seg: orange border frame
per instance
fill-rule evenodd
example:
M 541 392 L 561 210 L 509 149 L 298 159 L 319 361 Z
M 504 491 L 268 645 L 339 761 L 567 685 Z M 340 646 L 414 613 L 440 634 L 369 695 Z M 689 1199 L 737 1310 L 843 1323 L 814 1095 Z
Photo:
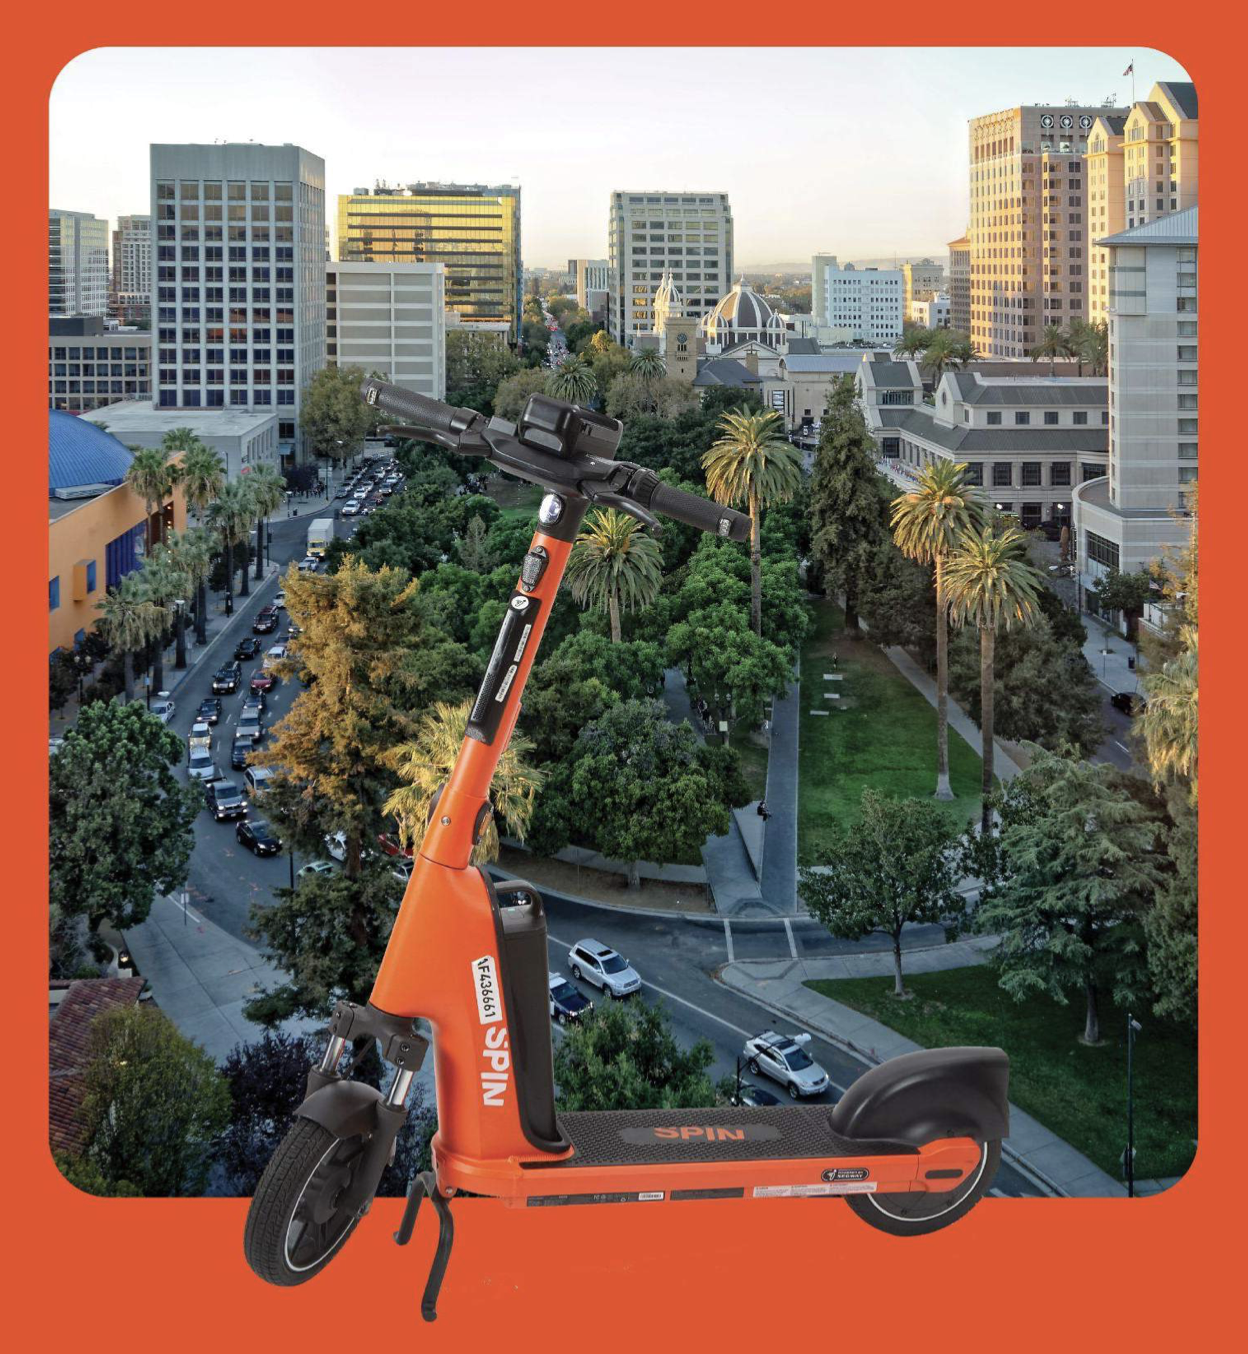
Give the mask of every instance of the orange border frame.
M 912 1342 L 933 1350 L 1139 1342 L 1143 1350 L 1237 1326 L 1241 1230 L 1225 1199 L 1241 1163 L 1243 1022 L 1234 975 L 1246 943 L 1243 875 L 1231 846 L 1236 803 L 1232 668 L 1246 647 L 1233 618 L 1233 465 L 1243 460 L 1227 394 L 1243 381 L 1231 302 L 1211 280 L 1239 276 L 1243 191 L 1232 158 L 1244 25 L 1206 12 L 1180 27 L 1182 62 L 1202 95 L 1205 312 L 1201 329 L 1206 457 L 1203 484 L 1206 726 L 1223 734 L 1206 740 L 1203 765 L 1201 1143 L 1195 1166 L 1179 1186 L 1153 1201 L 1024 1201 L 981 1208 L 967 1223 L 922 1241 L 898 1242 L 867 1229 L 848 1210 L 802 1200 L 746 1208 L 694 1203 L 666 1213 L 660 1230 L 632 1209 L 510 1211 L 494 1201 L 464 1201 L 438 1325 L 418 1329 L 417 1296 L 433 1245 L 432 1219 L 424 1219 L 412 1253 L 390 1243 L 399 1203 L 381 1202 L 327 1279 L 287 1294 L 265 1287 L 248 1272 L 241 1254 L 244 1201 L 98 1201 L 75 1192 L 56 1174 L 48 1154 L 44 985 L 44 747 L 39 720 L 10 719 L 10 740 L 22 757 L 7 821 L 9 1010 L 20 1012 L 19 1037 L 7 1040 L 11 1079 L 3 1117 L 9 1205 L 6 1323 L 23 1347 L 125 1349 L 166 1340 L 181 1350 L 255 1349 L 310 1337 L 321 1345 L 419 1340 L 428 1349 L 456 1349 L 483 1338 L 521 1348 L 603 1340 L 602 1312 L 615 1339 L 742 1349 L 769 1337 L 814 1343 L 861 1338 L 884 1350 Z M 828 46 L 881 45 L 904 34 L 905 45 L 1037 45 L 1033 12 L 970 0 L 948 11 L 900 0 L 881 25 L 877 12 L 794 0 L 779 34 L 756 6 L 729 0 L 708 13 L 642 3 L 625 35 L 617 8 L 556 1 L 524 7 L 483 0 L 466 26 L 462 14 L 384 12 L 384 22 L 346 23 L 340 3 L 220 4 L 210 32 L 199 15 L 142 0 L 126 9 L 69 1 L 9 26 L 9 209 L 2 217 L 10 292 L 10 484 L 8 620 L 21 639 L 5 670 L 9 712 L 42 709 L 46 636 L 43 602 L 43 267 L 48 93 L 61 67 L 92 46 L 198 45 L 230 33 L 254 45 L 460 45 L 478 34 L 492 44 L 614 44 L 646 31 L 673 45 L 704 45 L 713 31 L 741 44 L 766 36 Z M 1143 0 L 1128 11 L 1080 11 L 1079 46 L 1113 46 L 1128 57 L 1175 31 L 1173 6 Z M 789 1311 L 760 1308 L 746 1276 L 783 1272 Z

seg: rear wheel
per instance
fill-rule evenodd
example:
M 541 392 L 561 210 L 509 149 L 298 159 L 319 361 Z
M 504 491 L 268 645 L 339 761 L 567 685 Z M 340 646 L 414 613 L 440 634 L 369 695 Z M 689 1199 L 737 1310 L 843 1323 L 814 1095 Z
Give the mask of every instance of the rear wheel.
M 270 1161 L 258 1185 L 248 1214 L 244 1237 L 245 1259 L 260 1278 L 279 1286 L 296 1286 L 317 1275 L 329 1262 L 357 1224 L 358 1214 L 339 1205 L 362 1159 L 365 1140 L 358 1136 L 341 1140 L 323 1126 L 298 1118 Z
M 858 1215 L 871 1225 L 892 1235 L 920 1235 L 940 1230 L 961 1218 L 975 1205 L 991 1185 L 1000 1162 L 1000 1141 L 981 1144 L 979 1161 L 966 1178 L 950 1190 L 942 1192 L 911 1191 L 881 1194 L 866 1193 L 846 1195 L 846 1201 Z

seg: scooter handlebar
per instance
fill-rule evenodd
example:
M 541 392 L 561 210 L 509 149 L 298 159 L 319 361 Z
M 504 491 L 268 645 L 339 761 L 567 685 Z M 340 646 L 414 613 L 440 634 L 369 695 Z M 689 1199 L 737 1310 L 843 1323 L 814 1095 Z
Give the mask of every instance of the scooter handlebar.
M 440 401 L 434 400 L 402 387 L 383 382 L 375 378 L 368 378 L 361 384 L 360 393 L 366 403 L 407 423 L 434 432 L 453 435 L 464 430 L 478 417 L 475 411 L 457 408 Z
M 749 535 L 750 519 L 744 514 L 660 481 L 655 487 L 648 506 L 652 512 L 671 518 L 712 534 L 737 541 L 745 541 Z

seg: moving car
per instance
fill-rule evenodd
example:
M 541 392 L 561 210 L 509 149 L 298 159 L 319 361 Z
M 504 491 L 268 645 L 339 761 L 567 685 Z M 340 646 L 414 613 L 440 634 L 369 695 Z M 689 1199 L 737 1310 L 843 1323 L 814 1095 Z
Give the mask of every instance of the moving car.
M 236 737 L 231 750 L 231 768 L 241 770 L 248 766 L 248 758 L 255 745 L 253 739 L 249 736 L 244 735 L 243 737 Z
M 161 691 L 151 699 L 149 712 L 157 717 L 163 724 L 168 724 L 176 712 L 176 704 L 167 691 Z
M 569 966 L 573 977 L 584 980 L 602 989 L 605 993 L 618 998 L 638 991 L 641 985 L 639 976 L 624 957 L 602 943 L 592 939 L 583 939 L 573 946 L 569 955 Z
M 561 973 L 550 971 L 548 976 L 551 1018 L 562 1024 L 572 1019 L 578 1019 L 588 1011 L 593 1009 L 592 1003 L 565 977 Z
M 275 596 L 273 605 L 278 609 L 285 609 L 286 605 L 286 595 L 284 589 L 279 589 Z
M 249 685 L 250 691 L 254 693 L 267 693 L 273 689 L 276 680 L 272 672 L 262 669 L 252 674 Z
M 1147 709 L 1147 702 L 1144 696 L 1137 692 L 1115 692 L 1110 699 L 1110 704 L 1116 709 L 1129 716 L 1136 716 L 1141 714 Z
M 194 748 L 191 752 L 188 763 L 188 778 L 210 782 L 219 779 L 219 773 L 209 750 L 205 748 Z
M 242 672 L 240 663 L 236 661 L 221 668 L 214 674 L 212 685 L 213 694 L 232 694 L 237 691 L 242 678 Z
M 222 702 L 213 696 L 202 701 L 198 707 L 197 718 L 211 726 L 218 723 L 222 709 Z
M 206 805 L 216 821 L 245 818 L 247 811 L 246 803 L 242 794 L 237 785 L 230 781 L 220 779 L 208 782 L 206 789 Z
M 318 568 L 320 561 L 317 557 L 311 556 L 307 556 L 299 562 L 297 567 L 300 572 L 316 572 Z
M 246 710 L 241 714 L 235 740 L 245 737 L 249 737 L 253 744 L 259 743 L 264 736 L 264 727 L 258 711 Z
M 281 851 L 281 843 L 263 820 L 252 820 L 239 823 L 236 828 L 236 839 L 241 844 L 258 856 L 275 855 Z
M 260 653 L 262 646 L 259 640 L 249 636 L 240 641 L 234 652 L 235 659 L 241 661 L 249 660 L 255 657 Z
M 276 607 L 269 606 L 264 608 L 257 614 L 252 627 L 254 634 L 268 634 L 276 630 L 279 622 L 279 616 Z
M 192 749 L 201 748 L 207 751 L 211 746 L 212 736 L 210 727 L 206 722 L 198 721 L 193 723 L 188 738 L 188 747 Z
M 273 646 L 267 651 L 262 664 L 263 670 L 268 671 L 284 660 L 287 653 L 287 647 L 283 642 Z
M 358 502 L 352 501 L 345 505 L 341 511 L 342 517 L 352 517 L 360 514 L 360 507 Z
M 410 846 L 405 849 L 398 839 L 383 833 L 378 835 L 377 841 L 384 855 L 395 857 L 401 856 L 411 860 L 414 854 L 414 848 Z
M 829 1088 L 828 1074 L 804 1051 L 811 1038 L 808 1032 L 789 1037 L 769 1030 L 746 1041 L 743 1056 L 747 1059 L 750 1071 L 756 1076 L 764 1074 L 786 1087 L 791 1098 L 821 1094 Z
M 258 797 L 272 786 L 276 773 L 272 768 L 260 766 L 248 766 L 244 773 L 243 779 L 246 787 L 253 797 Z

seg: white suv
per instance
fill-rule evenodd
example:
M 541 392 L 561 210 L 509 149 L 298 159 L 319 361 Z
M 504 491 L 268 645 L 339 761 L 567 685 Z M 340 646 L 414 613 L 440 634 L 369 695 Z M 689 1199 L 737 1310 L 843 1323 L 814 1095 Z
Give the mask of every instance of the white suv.
M 827 1090 L 830 1083 L 826 1072 L 804 1050 L 811 1040 L 809 1032 L 786 1037 L 769 1030 L 746 1041 L 743 1051 L 750 1070 L 755 1076 L 766 1075 L 786 1087 L 793 1100 L 803 1096 L 820 1094 Z
M 639 976 L 626 959 L 610 948 L 592 939 L 584 939 L 574 944 L 569 955 L 569 967 L 573 977 L 584 980 L 600 988 L 608 995 L 618 998 L 638 991 L 641 984 Z

